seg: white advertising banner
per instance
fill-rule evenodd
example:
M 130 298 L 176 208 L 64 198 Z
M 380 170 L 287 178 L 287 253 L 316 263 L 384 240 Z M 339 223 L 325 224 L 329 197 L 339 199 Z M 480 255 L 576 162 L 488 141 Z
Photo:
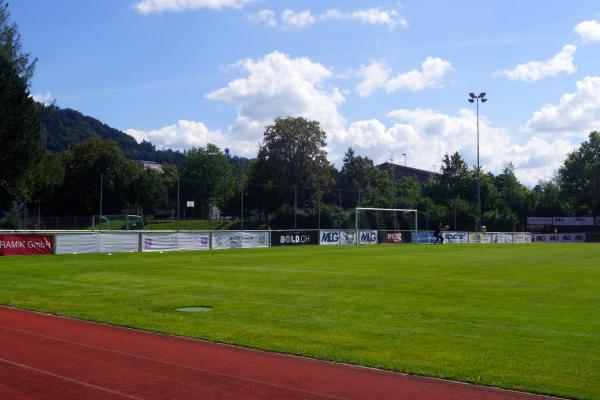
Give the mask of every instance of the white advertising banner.
M 359 232 L 359 244 L 364 245 L 373 245 L 378 243 L 378 235 L 377 231 L 366 230 L 362 230 L 360 231 Z
M 184 233 L 180 232 L 178 235 L 177 249 L 182 250 L 210 250 L 210 233 Z
M 563 233 L 561 234 L 533 234 L 533 241 L 539 243 L 557 243 L 580 242 L 586 242 L 586 234 L 582 233 Z
M 505 237 L 508 235 L 504 233 L 490 232 L 492 233 L 485 233 L 484 240 L 485 243 L 504 243 L 506 242 Z
M 319 244 L 322 245 L 339 245 L 340 243 L 340 231 L 338 230 L 321 230 L 319 233 Z
M 505 233 L 504 236 L 504 243 L 514 243 L 514 234 L 512 233 Z
M 553 224 L 560 226 L 590 226 L 594 225 L 594 217 L 554 217 Z
M 178 250 L 178 242 L 177 233 L 143 233 L 142 236 L 142 251 L 173 251 Z
M 527 224 L 530 225 L 552 225 L 553 223 L 553 217 L 528 217 L 527 220 Z
M 265 231 L 258 231 L 254 232 L 212 232 L 212 248 L 215 249 L 244 248 L 248 248 L 269 247 L 269 232 Z
M 485 234 L 483 233 L 469 233 L 468 238 L 469 243 L 485 243 Z
M 468 243 L 468 238 L 469 234 L 466 232 L 442 232 L 443 237 L 444 239 L 444 243 L 450 244 L 463 243 Z
M 531 243 L 532 241 L 532 234 L 530 233 L 513 233 L 513 243 Z
M 340 231 L 340 245 L 352 245 L 356 244 L 356 231 L 346 230 L 344 231 Z
M 107 253 L 118 252 L 137 252 L 139 249 L 139 234 L 135 233 L 103 233 L 97 236 L 100 236 L 101 246 L 101 252 Z
M 56 234 L 55 239 L 55 248 L 56 254 L 68 254 L 91 253 L 101 253 L 101 243 L 99 234 L 93 233 L 89 233 L 78 234 L 72 233 L 74 234 Z

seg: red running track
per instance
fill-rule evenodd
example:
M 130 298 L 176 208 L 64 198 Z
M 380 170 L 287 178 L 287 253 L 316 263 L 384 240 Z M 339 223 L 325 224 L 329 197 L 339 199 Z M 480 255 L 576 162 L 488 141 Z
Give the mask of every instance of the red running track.
M 155 334 L 9 308 L 0 307 L 0 399 L 22 400 L 39 399 L 55 400 L 62 399 L 150 400 L 165 399 L 231 399 L 361 399 L 444 400 L 551 399 L 545 397 L 358 367 L 272 353 L 171 336 Z

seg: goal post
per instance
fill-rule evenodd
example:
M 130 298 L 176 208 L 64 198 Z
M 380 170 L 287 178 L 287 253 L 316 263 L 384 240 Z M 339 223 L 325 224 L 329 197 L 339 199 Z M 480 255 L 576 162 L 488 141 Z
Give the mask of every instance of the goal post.
M 92 222 L 92 230 L 95 231 L 106 231 L 127 230 L 125 231 L 134 230 L 143 230 L 144 226 L 143 217 L 139 215 L 122 214 L 120 215 L 94 215 Z
M 366 230 L 377 231 L 378 233 L 387 232 L 395 232 L 400 236 L 402 232 L 408 233 L 410 237 L 414 233 L 418 231 L 418 211 L 414 209 L 378 208 L 362 207 L 355 208 L 355 226 L 356 236 L 360 238 L 360 232 Z M 356 244 L 360 244 L 359 239 Z M 397 240 L 398 243 L 402 240 Z

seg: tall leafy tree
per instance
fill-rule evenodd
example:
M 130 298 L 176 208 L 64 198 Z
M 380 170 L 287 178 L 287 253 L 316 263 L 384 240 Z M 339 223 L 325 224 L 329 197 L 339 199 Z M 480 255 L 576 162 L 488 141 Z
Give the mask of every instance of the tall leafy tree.
M 26 178 L 30 170 L 41 155 L 39 140 L 40 127 L 35 114 L 35 105 L 30 96 L 28 85 L 35 66 L 35 60 L 31 59 L 30 55 L 22 51 L 21 38 L 15 24 L 10 22 L 10 14 L 8 10 L 8 5 L 4 0 L 0 0 L 0 144 L 0 205 L 0 210 L 5 209 L 11 202 L 23 196 Z
M 301 117 L 297 118 L 277 118 L 272 125 L 266 127 L 264 134 L 263 142 L 260 147 L 256 161 L 252 168 L 252 174 L 251 183 L 255 196 L 269 199 L 264 208 L 268 210 L 274 210 L 284 204 L 290 205 L 294 198 L 290 192 L 290 188 L 296 187 L 297 200 L 299 206 L 306 205 L 318 194 L 326 191 L 333 186 L 332 168 L 327 158 L 326 147 L 326 133 L 321 129 L 319 122 L 307 120 Z
M 65 176 L 63 185 L 61 189 L 60 210 L 56 211 L 63 214 L 85 216 L 99 213 L 101 177 L 102 176 L 103 214 L 121 214 L 123 209 L 130 208 L 135 205 L 135 199 L 133 183 L 141 168 L 132 161 L 127 159 L 115 141 L 91 138 L 83 142 L 73 145 L 64 155 Z
M 222 151 L 216 146 L 209 143 L 206 147 L 194 148 L 188 151 L 180 166 L 181 188 L 182 201 L 189 200 L 195 200 L 195 207 L 202 217 L 208 217 L 211 206 L 216 206 L 221 209 L 223 209 L 235 192 L 235 182 L 233 177 L 231 164 Z
M 584 216 L 600 215 L 600 133 L 595 131 L 589 134 L 588 140 L 580 145 L 580 147 L 568 155 L 563 165 L 559 170 L 558 175 L 562 196 L 569 207 L 572 214 Z

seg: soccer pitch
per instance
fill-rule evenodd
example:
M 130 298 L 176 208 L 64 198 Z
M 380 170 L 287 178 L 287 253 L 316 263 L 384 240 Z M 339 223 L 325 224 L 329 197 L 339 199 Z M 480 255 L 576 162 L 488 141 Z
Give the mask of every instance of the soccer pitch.
M 114 324 L 311 357 L 520 390 L 586 399 L 600 398 L 600 244 L 533 244 L 529 245 L 459 245 L 437 246 L 395 245 L 349 247 L 321 246 L 294 248 L 246 249 L 221 251 L 0 258 L 0 304 Z M 210 306 L 213 311 L 191 314 L 174 311 L 183 306 Z

